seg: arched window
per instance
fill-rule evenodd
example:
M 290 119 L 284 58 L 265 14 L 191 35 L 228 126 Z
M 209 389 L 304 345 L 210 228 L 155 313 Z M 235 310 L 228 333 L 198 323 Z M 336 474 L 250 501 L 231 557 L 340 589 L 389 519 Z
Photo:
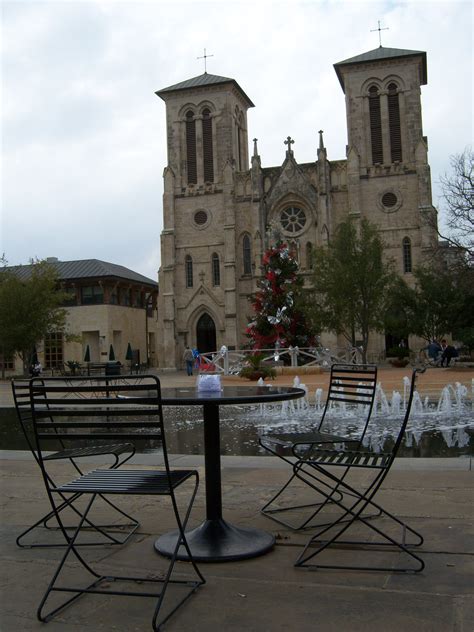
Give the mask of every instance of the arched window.
M 236 125 L 237 147 L 237 162 L 238 170 L 240 171 L 244 170 L 245 161 L 244 158 L 244 151 L 245 147 L 244 138 L 244 119 L 242 113 L 236 107 Z
M 250 238 L 247 234 L 243 238 L 243 270 L 244 274 L 252 274 L 251 245 Z
M 393 162 L 402 160 L 401 133 L 400 128 L 400 120 L 399 97 L 398 89 L 396 83 L 391 83 L 388 87 L 388 103 L 389 125 L 391 156 L 392 163 Z
M 412 273 L 412 263 L 411 246 L 411 242 L 409 238 L 405 237 L 402 242 L 403 256 L 403 267 L 404 273 Z
M 379 163 L 383 163 L 382 127 L 381 118 L 380 96 L 377 86 L 371 86 L 369 89 L 369 108 L 370 122 L 371 138 L 372 160 L 373 164 Z
M 213 157 L 212 121 L 209 108 L 202 111 L 203 118 L 202 121 L 203 147 L 203 155 L 204 177 L 205 182 L 214 182 Z
M 299 246 L 298 241 L 294 240 L 289 240 L 288 243 L 289 250 L 291 255 L 295 261 L 299 263 Z
M 186 255 L 185 260 L 185 271 L 186 287 L 189 288 L 193 287 L 193 263 L 192 258 L 190 255 Z
M 212 261 L 212 278 L 213 286 L 220 286 L 220 266 L 219 257 L 217 253 L 213 253 L 211 263 Z
M 313 243 L 309 242 L 306 245 L 306 266 L 309 270 L 313 269 L 313 251 L 312 244 Z
M 190 109 L 186 114 L 186 147 L 187 169 L 187 178 L 188 184 L 197 184 L 196 144 L 196 127 L 194 118 L 194 114 Z

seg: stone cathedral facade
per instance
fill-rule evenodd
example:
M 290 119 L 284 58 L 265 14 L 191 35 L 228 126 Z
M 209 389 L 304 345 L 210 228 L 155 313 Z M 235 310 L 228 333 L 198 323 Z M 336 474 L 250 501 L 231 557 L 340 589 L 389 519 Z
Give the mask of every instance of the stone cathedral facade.
M 356 220 L 366 218 L 379 226 L 388 257 L 394 259 L 400 272 L 410 282 L 412 272 L 438 240 L 430 218 L 437 216 L 431 198 L 430 170 L 427 157 L 427 140 L 422 130 L 421 87 L 427 83 L 426 52 L 381 47 L 333 65 L 346 100 L 348 145 L 345 159 L 328 160 L 322 131 L 316 136 L 314 161 L 301 164 L 296 161 L 290 136 L 286 140 L 286 154 L 281 166 L 263 167 L 256 140 L 248 139 L 247 112 L 254 104 L 235 80 L 206 73 L 156 92 L 166 105 L 168 163 L 164 171 L 163 220 L 158 311 L 159 324 L 158 361 L 160 367 L 179 367 L 186 343 L 202 352 L 217 350 L 224 344 L 230 348 L 241 348 L 251 309 L 248 298 L 256 289 L 262 255 L 269 244 L 270 229 L 277 229 L 297 255 L 302 273 L 309 285 L 311 250 L 327 243 L 338 223 L 350 217 Z M 386 341 L 385 335 L 373 335 L 369 352 L 384 353 Z M 325 333 L 323 343 L 331 347 L 343 342 Z

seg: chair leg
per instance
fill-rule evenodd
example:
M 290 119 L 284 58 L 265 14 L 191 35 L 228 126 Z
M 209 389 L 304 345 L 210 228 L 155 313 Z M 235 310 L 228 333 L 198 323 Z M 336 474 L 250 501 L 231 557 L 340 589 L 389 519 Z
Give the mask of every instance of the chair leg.
M 321 502 L 316 502 L 299 505 L 289 505 L 282 507 L 271 508 L 274 503 L 290 486 L 293 481 L 297 478 L 295 473 L 293 472 L 286 482 L 260 510 L 263 515 L 272 520 L 293 531 L 298 531 L 308 529 L 314 527 L 311 523 L 313 519 L 325 505 L 333 501 L 325 499 Z M 308 517 L 297 523 L 284 520 L 277 515 L 288 512 L 301 510 L 302 509 L 315 509 Z M 292 468 L 294 467 L 294 462 L 278 453 L 268 446 L 261 444 L 266 450 L 284 461 Z M 340 499 L 343 497 L 336 490 L 334 493 L 339 495 Z
M 87 518 L 83 530 L 96 531 L 102 535 L 103 539 L 98 541 L 84 542 L 77 543 L 76 546 L 97 546 L 110 545 L 112 546 L 125 544 L 138 528 L 140 523 L 104 496 L 97 495 L 104 501 L 114 510 L 129 520 L 129 522 L 118 524 L 96 524 Z M 61 548 L 65 546 L 64 542 L 56 543 L 38 543 L 24 544 L 22 539 L 41 525 L 46 529 L 50 531 L 56 531 L 60 529 L 59 525 L 53 526 L 48 526 L 49 521 L 55 519 L 56 514 L 68 508 L 80 516 L 81 512 L 76 509 L 73 504 L 82 494 L 76 494 L 68 500 L 62 495 L 63 501 L 56 509 L 56 511 L 51 511 L 21 533 L 16 539 L 17 546 L 21 548 Z M 128 527 L 128 529 L 123 538 L 119 538 L 112 534 L 121 532 Z M 63 526 L 68 530 L 76 529 L 76 526 Z
M 341 479 L 318 467 L 317 469 L 331 480 L 337 482 L 350 492 L 355 501 L 350 507 L 338 500 L 333 502 L 342 509 L 343 513 L 339 518 L 332 523 L 311 536 L 304 549 L 295 562 L 296 567 L 306 567 L 340 569 L 393 571 L 406 572 L 421 572 L 425 566 L 423 560 L 409 549 L 410 546 L 420 546 L 424 538 L 416 531 L 372 500 L 384 477 L 381 471 L 365 493 L 361 493 Z M 323 563 L 309 564 L 307 563 L 332 545 L 339 545 L 361 547 L 382 547 L 392 546 L 405 553 L 417 562 L 418 566 L 414 568 L 406 567 L 354 566 L 322 564 Z M 387 533 L 369 521 L 362 515 L 367 506 L 374 507 L 383 515 L 395 522 L 402 527 L 402 542 L 398 541 Z M 371 542 L 358 540 L 342 540 L 341 536 L 356 522 L 362 523 L 382 537 L 382 541 Z M 406 544 L 406 531 L 416 536 L 419 542 Z M 331 538 L 324 540 L 320 538 L 332 529 L 336 529 L 336 533 Z M 319 545 L 315 551 L 309 552 L 310 547 L 315 544 Z M 300 470 L 296 476 L 302 475 Z
M 59 513 L 53 510 L 67 543 L 66 549 L 58 566 L 41 601 L 37 611 L 38 620 L 45 622 L 49 621 L 58 613 L 87 593 L 94 594 L 117 595 L 155 598 L 157 601 L 152 620 L 153 631 L 161 630 L 163 625 L 180 606 L 206 581 L 200 571 L 192 557 L 185 535 L 185 531 L 197 491 L 198 481 L 196 480 L 189 504 L 183 521 L 181 520 L 174 497 L 171 496 L 180 534 L 172 557 L 169 562 L 165 577 L 158 579 L 146 577 L 103 575 L 96 572 L 85 560 L 77 548 L 76 541 L 83 526 L 88 520 L 88 515 L 98 495 L 93 493 L 81 517 L 73 535 L 69 537 L 67 529 L 62 523 Z M 65 562 L 72 553 L 81 565 L 92 577 L 94 581 L 85 587 L 71 586 L 56 586 L 62 573 Z M 181 545 L 185 546 L 193 568 L 197 576 L 196 580 L 182 579 L 172 579 L 172 573 L 177 560 L 178 550 Z M 187 588 L 185 594 L 160 623 L 157 621 L 169 584 L 178 585 Z M 100 587 L 103 582 L 111 583 L 122 582 L 136 582 L 140 584 L 150 583 L 162 587 L 158 592 L 120 590 Z M 52 592 L 73 593 L 73 595 L 47 613 L 43 612 L 45 605 Z

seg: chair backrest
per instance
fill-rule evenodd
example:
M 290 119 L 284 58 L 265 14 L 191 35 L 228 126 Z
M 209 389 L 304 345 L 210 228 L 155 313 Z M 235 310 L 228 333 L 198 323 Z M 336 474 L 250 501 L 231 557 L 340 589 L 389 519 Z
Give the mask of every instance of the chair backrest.
M 33 455 L 37 460 L 33 430 L 31 404 L 30 397 L 30 379 L 12 379 L 11 383 L 14 402 L 18 420 L 22 431 L 29 448 L 33 454 Z
M 421 368 L 415 368 L 412 372 L 409 395 L 408 396 L 405 413 L 401 421 L 398 434 L 394 439 L 394 444 L 390 456 L 390 465 L 396 457 L 402 442 L 411 412 L 414 395 L 416 388 L 416 383 L 417 375 L 426 371 L 426 367 Z
M 325 406 L 318 429 L 323 431 L 323 425 L 329 412 L 334 404 L 343 404 L 354 410 L 363 423 L 362 430 L 358 440 L 362 441 L 366 432 L 373 409 L 377 383 L 377 365 L 346 364 L 338 363 L 332 365 L 331 369 L 328 394 Z
M 156 376 L 114 376 L 80 377 L 32 379 L 29 386 L 33 425 L 39 459 L 42 463 L 42 454 L 46 449 L 50 449 L 51 440 L 58 440 L 64 446 L 77 447 L 85 442 L 114 441 L 119 439 L 136 440 L 150 439 L 161 443 L 166 470 L 168 466 L 163 420 L 160 383 Z

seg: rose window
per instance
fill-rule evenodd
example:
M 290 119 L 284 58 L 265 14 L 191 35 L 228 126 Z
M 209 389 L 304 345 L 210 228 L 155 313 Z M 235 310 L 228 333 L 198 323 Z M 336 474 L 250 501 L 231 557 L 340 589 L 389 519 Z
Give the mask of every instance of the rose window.
M 285 209 L 281 212 L 280 216 L 280 220 L 282 227 L 286 232 L 291 233 L 296 233 L 302 230 L 306 223 L 306 216 L 304 212 L 301 208 L 292 206 Z

